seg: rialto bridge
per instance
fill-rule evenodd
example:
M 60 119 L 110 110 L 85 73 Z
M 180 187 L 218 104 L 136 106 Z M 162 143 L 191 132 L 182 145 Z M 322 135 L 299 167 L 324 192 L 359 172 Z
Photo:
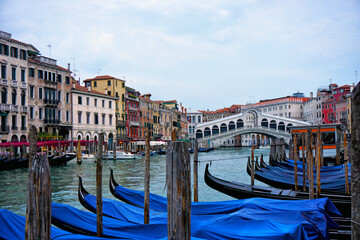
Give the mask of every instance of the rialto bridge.
M 250 109 L 244 112 L 224 118 L 208 122 L 202 123 L 196 126 L 195 130 L 196 136 L 200 146 L 216 147 L 222 145 L 222 143 L 235 136 L 246 134 L 258 134 L 272 138 L 283 138 L 288 143 L 290 139 L 290 135 L 289 126 L 296 126 L 311 125 L 307 122 L 301 121 L 295 119 L 287 118 L 266 114 L 254 109 Z

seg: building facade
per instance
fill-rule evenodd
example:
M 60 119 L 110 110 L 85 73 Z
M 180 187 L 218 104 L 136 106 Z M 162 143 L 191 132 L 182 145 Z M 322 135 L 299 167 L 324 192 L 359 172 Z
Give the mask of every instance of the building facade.
M 196 125 L 201 123 L 203 122 L 202 117 L 203 119 L 203 115 L 202 112 L 198 111 L 192 111 L 190 108 L 187 112 L 188 128 L 188 132 L 189 138 L 190 140 L 195 139 L 195 129 Z
M 127 139 L 131 140 L 139 138 L 140 128 L 140 98 L 139 100 L 140 93 L 134 89 L 126 86 L 125 89 L 125 104 L 126 122 Z
M 84 87 L 74 82 L 71 91 L 73 117 L 72 120 L 73 131 L 72 138 L 74 140 L 98 140 L 100 132 L 104 132 L 105 142 L 106 140 L 111 147 L 116 135 L 115 114 L 116 114 L 115 107 L 116 98 L 100 92 L 91 89 L 91 87 Z

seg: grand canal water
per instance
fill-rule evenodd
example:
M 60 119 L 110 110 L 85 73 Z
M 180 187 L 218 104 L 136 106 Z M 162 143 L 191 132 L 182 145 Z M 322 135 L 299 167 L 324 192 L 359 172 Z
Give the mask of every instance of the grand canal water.
M 209 201 L 228 200 L 232 198 L 214 190 L 206 185 L 203 178 L 206 163 L 211 163 L 210 172 L 214 175 L 223 179 L 247 183 L 250 183 L 250 178 L 246 172 L 247 157 L 251 154 L 250 148 L 219 148 L 214 151 L 206 153 L 199 153 L 199 201 Z M 84 209 L 79 202 L 77 197 L 78 181 L 78 176 L 82 177 L 85 188 L 92 194 L 96 193 L 95 181 L 96 177 L 96 162 L 89 160 L 85 161 L 80 165 L 76 164 L 76 160 L 72 160 L 65 166 L 51 167 L 52 189 L 52 201 L 71 205 L 80 209 Z M 26 216 L 27 181 L 28 169 L 16 169 L 7 171 L 0 171 L 0 208 L 4 208 L 20 215 Z M 103 197 L 108 198 L 115 199 L 109 191 L 109 168 L 113 168 L 115 179 L 119 184 L 125 187 L 138 190 L 144 190 L 144 168 L 145 170 L 144 157 L 135 160 L 115 161 L 109 160 L 103 162 Z M 150 159 L 150 191 L 153 193 L 166 196 L 165 182 L 166 176 L 166 156 L 152 156 Z M 266 162 L 269 154 L 269 149 L 259 149 L 255 151 L 255 156 L 259 156 L 263 152 Z M 189 159 L 193 160 L 193 154 Z M 261 182 L 254 183 L 261 185 Z

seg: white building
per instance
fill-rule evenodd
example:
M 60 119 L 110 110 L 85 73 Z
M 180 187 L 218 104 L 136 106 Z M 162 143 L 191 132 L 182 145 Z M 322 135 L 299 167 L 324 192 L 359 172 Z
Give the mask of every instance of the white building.
M 188 119 L 188 135 L 190 140 L 193 139 L 195 139 L 195 126 L 198 124 L 203 122 L 203 116 L 202 112 L 198 111 L 193 111 L 190 109 L 189 109 L 186 114 Z
M 311 91 L 310 96 L 310 100 L 304 103 L 304 120 L 312 124 L 322 124 L 322 103 L 326 101 L 330 98 L 331 95 L 328 89 L 329 88 L 318 88 L 316 97 L 313 97 L 313 93 Z
M 73 132 L 72 136 L 74 140 L 98 140 L 99 132 L 104 132 L 105 141 L 112 142 L 116 134 L 115 102 L 116 98 L 97 91 L 91 90 L 91 87 L 85 87 L 78 85 L 80 84 L 73 83 L 73 87 L 71 91 L 73 119 L 72 118 Z

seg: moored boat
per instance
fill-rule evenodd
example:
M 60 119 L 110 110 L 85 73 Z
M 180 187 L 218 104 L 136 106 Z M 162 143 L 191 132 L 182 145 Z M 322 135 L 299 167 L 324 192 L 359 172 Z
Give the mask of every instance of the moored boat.
M 114 160 L 129 160 L 136 159 L 139 157 L 135 154 L 133 154 L 129 152 L 120 151 L 116 151 L 114 154 L 114 151 L 108 151 L 103 155 L 103 159 Z

